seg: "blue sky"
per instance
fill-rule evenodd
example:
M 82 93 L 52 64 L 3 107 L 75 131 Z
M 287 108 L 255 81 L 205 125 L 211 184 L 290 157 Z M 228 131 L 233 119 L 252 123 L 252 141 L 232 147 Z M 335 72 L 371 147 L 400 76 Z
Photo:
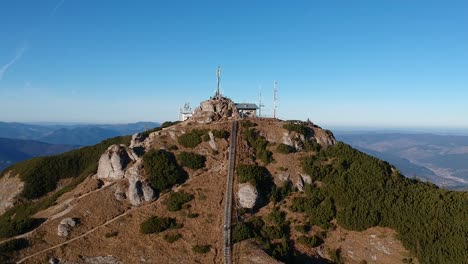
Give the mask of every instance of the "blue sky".
M 278 114 L 283 119 L 309 119 L 324 126 L 382 127 L 427 127 L 468 128 L 468 1 L 358 1 L 229 1 L 181 1 L 3 0 L 0 4 L 0 121 L 30 122 L 35 121 L 110 123 L 174 120 L 178 118 L 178 110 L 187 100 L 193 107 L 211 95 L 216 87 L 216 66 L 222 66 L 222 91 L 236 101 L 258 101 L 261 86 L 265 106 L 264 113 L 272 114 L 273 79 L 278 81 Z

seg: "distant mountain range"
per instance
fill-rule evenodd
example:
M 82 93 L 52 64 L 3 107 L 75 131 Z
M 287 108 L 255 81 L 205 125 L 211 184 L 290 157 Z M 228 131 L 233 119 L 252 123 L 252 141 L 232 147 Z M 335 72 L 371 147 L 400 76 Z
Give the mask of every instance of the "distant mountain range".
M 468 189 L 468 136 L 441 135 L 417 133 L 413 134 L 407 133 L 348 132 L 334 132 L 337 139 L 346 143 L 366 153 L 387 161 L 393 164 L 409 177 L 417 177 L 451 189 Z
M 29 159 L 34 157 L 59 154 L 82 146 L 95 144 L 105 139 L 112 137 L 132 134 L 156 127 L 160 126 L 160 123 L 150 122 L 142 122 L 126 124 L 107 125 L 95 124 L 84 125 L 82 124 L 77 125 L 45 124 L 33 124 L 0 122 L 0 171 L 7 167 L 12 165 L 17 162 Z
M 0 171 L 9 166 L 17 162 L 29 159 L 34 157 L 41 156 L 53 155 L 58 154 L 77 148 L 79 146 L 56 144 L 52 144 L 30 140 L 9 139 L 5 138 L 0 138 Z
M 159 126 L 159 123 L 151 122 L 141 122 L 135 123 L 110 125 L 106 124 L 95 124 L 63 125 L 57 124 L 49 125 L 45 125 L 18 123 L 10 123 L 0 122 L 0 137 L 16 139 L 33 140 L 54 144 L 78 145 L 82 146 L 95 144 L 110 137 L 133 134 L 139 132 Z

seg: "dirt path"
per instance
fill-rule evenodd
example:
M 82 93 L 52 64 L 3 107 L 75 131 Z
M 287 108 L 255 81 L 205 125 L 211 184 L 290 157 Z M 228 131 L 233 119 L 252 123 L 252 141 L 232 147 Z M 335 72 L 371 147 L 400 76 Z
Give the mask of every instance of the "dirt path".
M 59 244 L 40 251 L 33 254 L 25 257 L 15 263 L 22 263 L 27 260 L 31 258 L 41 254 L 59 247 L 70 243 L 86 236 L 92 233 L 101 227 L 105 226 L 129 214 L 130 213 L 140 209 L 145 208 L 159 202 L 165 197 L 171 193 L 172 192 L 168 192 L 159 197 L 158 199 L 152 202 L 142 206 L 132 208 L 125 212 L 113 218 L 102 224 L 97 226 L 90 230 L 78 236 Z M 172 191 L 177 191 L 182 186 L 178 186 Z

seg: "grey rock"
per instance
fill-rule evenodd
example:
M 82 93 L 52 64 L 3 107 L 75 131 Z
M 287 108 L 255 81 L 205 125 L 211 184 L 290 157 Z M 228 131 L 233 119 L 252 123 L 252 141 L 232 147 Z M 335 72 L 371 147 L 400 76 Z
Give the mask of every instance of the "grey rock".
M 65 237 L 68 236 L 73 227 L 75 227 L 77 224 L 76 220 L 72 218 L 64 218 L 60 223 L 57 228 L 57 235 Z
M 217 150 L 217 146 L 215 140 L 215 138 L 211 130 L 210 132 L 209 130 L 208 134 L 210 138 L 209 144 L 212 149 L 216 151 Z
M 256 188 L 249 183 L 245 183 L 243 184 L 239 184 L 239 188 L 238 193 L 239 204 L 244 208 L 248 208 L 252 209 L 256 205 L 258 197 L 258 193 Z
M 298 190 L 302 192 L 303 190 L 304 185 L 304 181 L 303 181 L 302 177 L 299 176 L 297 179 L 296 186 L 298 189 Z
M 132 167 L 130 167 L 127 171 L 126 177 L 129 183 L 129 187 L 127 193 L 127 197 L 130 203 L 135 206 L 138 206 L 144 202 L 151 201 L 155 199 L 155 192 L 147 182 L 142 180 L 139 172 L 142 166 L 140 162 L 136 162 Z
M 127 166 L 132 160 L 129 155 L 125 146 L 120 145 L 112 145 L 107 149 L 105 153 L 101 155 L 98 165 L 97 177 L 101 179 L 114 180 L 122 179 L 124 176 L 124 170 Z

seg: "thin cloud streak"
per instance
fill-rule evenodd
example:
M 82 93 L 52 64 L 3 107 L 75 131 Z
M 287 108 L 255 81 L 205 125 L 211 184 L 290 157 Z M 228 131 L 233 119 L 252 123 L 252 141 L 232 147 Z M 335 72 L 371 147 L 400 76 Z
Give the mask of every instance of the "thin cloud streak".
M 16 63 L 23 55 L 26 51 L 27 49 L 27 45 L 25 44 L 23 44 L 16 54 L 14 58 L 6 64 L 1 67 L 0 70 L 0 81 L 2 81 L 4 76 L 8 69 Z

